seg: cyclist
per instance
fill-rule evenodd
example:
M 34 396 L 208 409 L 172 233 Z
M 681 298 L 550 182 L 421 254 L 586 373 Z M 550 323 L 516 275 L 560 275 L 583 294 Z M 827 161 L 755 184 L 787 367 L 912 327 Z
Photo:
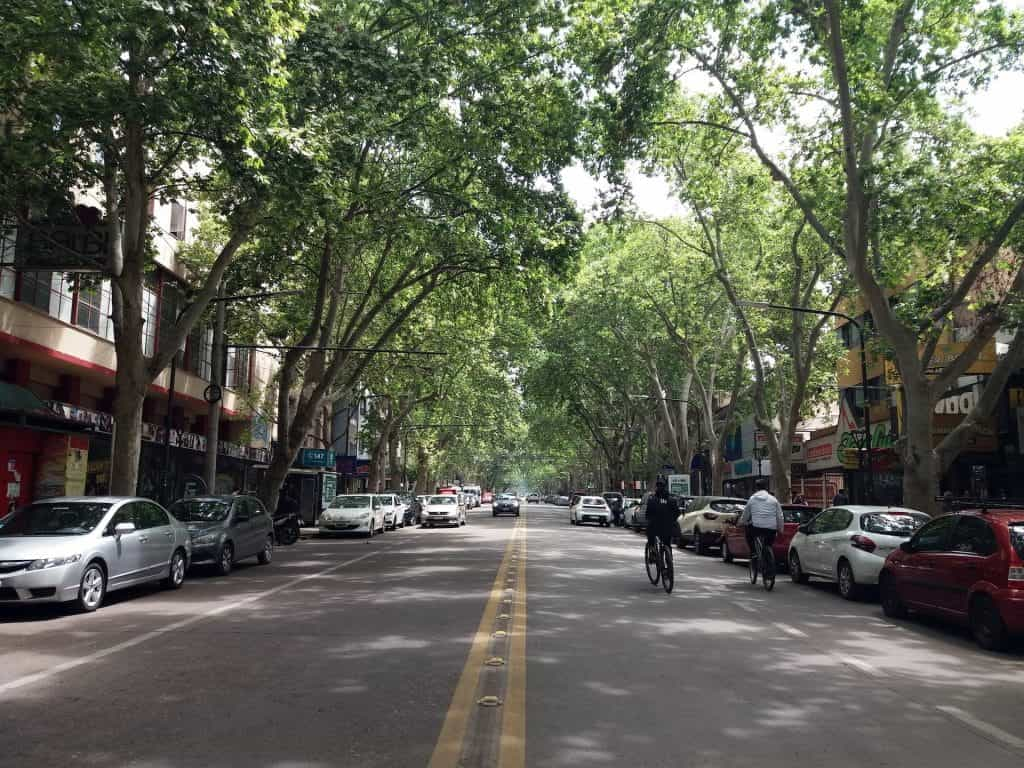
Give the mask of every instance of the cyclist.
M 768 491 L 768 478 L 758 478 L 755 482 L 755 493 L 748 499 L 743 512 L 738 522 L 740 526 L 746 526 L 745 532 L 752 558 L 756 551 L 754 540 L 760 537 L 763 547 L 771 547 L 777 534 L 782 532 L 784 528 L 784 518 L 781 505 L 776 497 Z
M 680 513 L 677 500 L 668 493 L 667 484 L 663 477 L 658 477 L 654 492 L 648 498 L 646 506 L 647 534 L 648 543 L 656 543 L 659 538 L 666 546 L 671 547 L 673 526 Z

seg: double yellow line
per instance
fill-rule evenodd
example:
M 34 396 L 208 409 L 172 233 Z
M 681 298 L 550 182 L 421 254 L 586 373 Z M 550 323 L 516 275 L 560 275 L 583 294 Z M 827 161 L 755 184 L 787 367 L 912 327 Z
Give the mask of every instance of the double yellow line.
M 507 545 L 479 625 L 450 705 L 428 768 L 472 768 L 497 765 L 501 768 L 525 768 L 526 616 L 526 519 L 519 517 Z M 500 708 L 500 716 L 493 710 L 485 714 L 484 709 Z

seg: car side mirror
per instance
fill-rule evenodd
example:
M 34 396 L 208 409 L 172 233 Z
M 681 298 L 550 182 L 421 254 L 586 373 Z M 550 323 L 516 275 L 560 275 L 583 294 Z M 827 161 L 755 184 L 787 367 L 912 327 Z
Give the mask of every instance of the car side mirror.
M 136 529 L 134 522 L 119 522 L 114 529 L 114 535 L 118 537 L 123 535 L 133 533 Z
M 803 524 L 798 527 L 798 531 L 806 535 L 810 533 L 810 524 Z
M 906 553 L 914 553 L 914 547 L 911 541 L 907 540 L 900 543 L 900 550 Z

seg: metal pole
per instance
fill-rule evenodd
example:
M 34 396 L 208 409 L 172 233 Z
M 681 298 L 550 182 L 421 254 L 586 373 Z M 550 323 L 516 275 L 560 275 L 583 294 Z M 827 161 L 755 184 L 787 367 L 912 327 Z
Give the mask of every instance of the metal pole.
M 873 465 L 871 451 L 871 421 L 868 379 L 866 357 L 866 340 L 863 327 L 854 318 L 849 318 L 850 322 L 856 326 L 861 343 L 860 360 L 862 393 L 863 399 L 866 457 L 862 454 L 861 465 L 865 472 L 867 503 L 873 503 L 874 497 Z
M 171 362 L 164 428 L 163 443 L 163 464 L 161 501 L 167 506 L 173 501 L 170 484 L 172 473 L 170 455 L 170 444 L 171 416 L 174 404 L 177 363 L 177 351 L 176 349 Z
M 204 477 L 207 487 L 207 492 L 212 494 L 216 492 L 217 459 L 219 442 L 219 426 L 221 411 L 221 399 L 219 398 L 214 402 L 210 402 L 208 406 L 206 436 L 206 454 L 204 458 Z M 217 302 L 211 352 L 211 370 L 210 383 L 222 388 L 224 384 L 224 334 L 226 319 L 226 303 L 224 299 L 224 286 L 222 281 Z

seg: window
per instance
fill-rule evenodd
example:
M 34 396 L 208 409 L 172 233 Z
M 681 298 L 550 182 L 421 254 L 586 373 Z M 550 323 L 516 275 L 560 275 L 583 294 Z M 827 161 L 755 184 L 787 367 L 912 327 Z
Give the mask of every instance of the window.
M 101 333 L 101 327 L 105 324 L 102 309 L 102 286 L 94 282 L 83 282 L 79 284 L 77 309 L 74 323 L 95 333 Z
M 145 356 L 153 356 L 155 349 L 155 342 L 157 330 L 157 295 L 155 291 L 145 286 L 143 292 L 143 352 Z
M 185 240 L 186 231 L 187 209 L 181 202 L 175 201 L 171 205 L 171 213 L 170 234 L 175 238 L 179 240 Z
M 244 499 L 237 499 L 234 505 L 233 522 L 235 523 L 248 522 L 251 516 L 251 511 L 248 501 Z
M 827 509 L 815 518 L 810 525 L 809 532 L 811 535 L 825 533 L 829 531 L 835 515 L 839 510 L 831 509 Z
M 240 390 L 249 390 L 249 349 L 241 349 L 231 348 L 228 350 L 225 385 L 229 388 Z
M 121 507 L 112 517 L 105 531 L 105 535 L 113 535 L 118 524 L 125 523 L 131 523 L 137 527 L 137 523 L 135 513 L 136 504 L 129 503 Z
M 950 550 L 957 553 L 987 556 L 995 553 L 998 548 L 995 535 L 988 523 L 979 518 L 971 516 L 960 517 L 950 540 Z
M 193 330 L 190 336 L 189 343 L 188 369 L 202 379 L 209 381 L 212 375 L 212 347 L 213 329 L 206 327 L 202 327 Z
M 914 552 L 939 552 L 945 550 L 948 537 L 958 519 L 954 516 L 950 515 L 936 519 L 922 527 L 911 540 Z
M 136 515 L 137 527 L 145 529 L 164 527 L 169 525 L 169 521 L 165 512 L 158 506 L 150 502 L 140 502 L 136 505 L 138 508 Z
M 14 262 L 17 229 L 10 219 L 0 220 L 0 263 L 6 264 Z M 16 273 L 13 268 L 5 266 L 0 268 L 0 296 L 10 299 L 15 297 Z

